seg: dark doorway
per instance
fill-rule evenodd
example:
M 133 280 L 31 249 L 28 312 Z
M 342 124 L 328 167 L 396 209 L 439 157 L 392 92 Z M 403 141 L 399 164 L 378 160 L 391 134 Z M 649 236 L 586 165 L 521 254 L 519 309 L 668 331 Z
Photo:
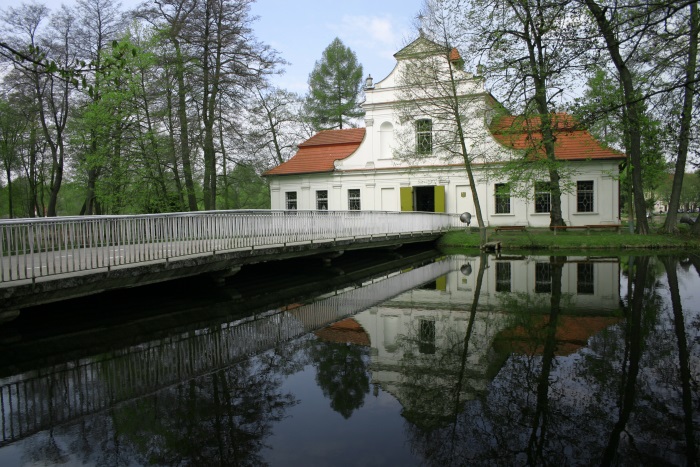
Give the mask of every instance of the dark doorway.
M 414 187 L 415 201 L 415 211 L 431 212 L 435 212 L 435 188 L 432 186 L 420 186 L 418 187 Z

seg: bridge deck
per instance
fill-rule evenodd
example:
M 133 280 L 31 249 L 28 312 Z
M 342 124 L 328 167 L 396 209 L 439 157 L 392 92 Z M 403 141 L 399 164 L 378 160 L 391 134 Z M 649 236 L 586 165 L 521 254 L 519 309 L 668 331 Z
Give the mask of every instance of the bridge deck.
M 0 312 L 17 310 L 27 306 L 75 297 L 113 288 L 127 287 L 204 273 L 213 273 L 223 277 L 238 270 L 241 265 L 262 261 L 419 241 L 426 241 L 436 238 L 454 225 L 455 217 L 447 214 L 415 212 L 341 211 L 213 211 L 207 212 L 130 216 L 104 216 L 28 219 L 0 221 Z

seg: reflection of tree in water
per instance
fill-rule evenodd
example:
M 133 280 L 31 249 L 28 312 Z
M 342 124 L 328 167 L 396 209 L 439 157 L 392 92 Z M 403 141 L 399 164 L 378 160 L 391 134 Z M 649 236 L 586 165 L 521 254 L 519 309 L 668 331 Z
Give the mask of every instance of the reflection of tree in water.
M 187 382 L 138 401 L 115 413 L 115 427 L 126 435 L 128 440 L 138 445 L 144 461 L 150 463 L 171 465 L 184 463 L 202 465 L 226 464 L 245 465 L 258 465 L 262 463 L 260 454 L 265 438 L 270 435 L 273 422 L 282 419 L 287 408 L 295 403 L 292 395 L 279 393 L 279 387 L 282 380 L 277 368 L 261 359 L 256 361 L 248 360 L 237 365 Z
M 464 404 L 478 389 L 471 387 L 472 378 L 477 379 L 484 377 L 478 372 L 470 369 L 467 362 L 470 354 L 470 347 L 487 258 L 482 255 L 474 289 L 475 293 L 470 310 L 468 322 L 465 332 L 460 332 L 448 323 L 441 323 L 439 336 L 436 336 L 436 323 L 426 327 L 426 320 L 418 320 L 416 328 L 400 339 L 402 357 L 400 366 L 401 382 L 398 389 L 401 393 L 399 397 L 405 407 L 402 414 L 406 420 L 410 422 L 409 431 L 421 432 L 429 438 L 440 427 L 452 424 L 456 417 L 464 409 Z M 431 446 L 438 446 L 438 450 L 430 449 L 423 454 L 428 458 L 437 456 L 436 452 L 450 445 L 443 442 Z
M 305 345 L 301 339 L 295 347 L 293 343 L 284 346 L 285 350 L 275 349 L 237 364 L 156 392 L 148 396 L 124 403 L 103 412 L 82 418 L 79 424 L 61 428 L 57 434 L 71 445 L 68 451 L 87 465 L 128 465 L 132 464 L 175 465 L 260 465 L 264 463 L 260 453 L 266 439 L 271 433 L 273 424 L 283 418 L 287 409 L 296 403 L 292 395 L 279 392 L 284 375 L 300 368 L 305 364 L 298 349 Z M 45 451 L 32 454 L 34 461 L 52 463 L 59 459 L 56 453 Z
M 683 368 L 696 368 L 700 352 L 698 340 L 685 339 L 682 315 L 677 304 L 667 314 L 660 313 L 659 284 L 647 258 L 637 258 L 630 269 L 631 295 L 623 310 L 625 320 L 594 336 L 587 347 L 571 356 L 557 357 L 554 324 L 565 308 L 557 310 L 556 283 L 553 279 L 552 307 L 547 321 L 531 321 L 530 336 L 540 338 L 536 354 L 511 355 L 483 398 L 468 402 L 464 411 L 456 416 L 453 424 L 426 430 L 414 425 L 409 428 L 414 450 L 422 453 L 428 465 L 494 464 L 517 465 L 641 463 L 656 461 L 693 465 L 697 462 L 698 446 L 696 427 L 700 421 L 700 414 L 696 409 L 700 403 L 697 387 L 698 369 L 693 376 Z M 668 278 L 672 296 L 677 285 L 672 273 Z M 688 354 L 681 351 L 684 339 L 688 348 Z
M 368 370 L 369 362 L 369 347 L 346 343 L 329 342 L 320 340 L 312 340 L 310 344 L 309 355 L 317 371 L 316 380 L 325 397 L 329 398 L 331 408 L 347 419 L 352 415 L 353 411 L 363 406 L 365 395 L 369 393 L 369 385 L 370 379 Z

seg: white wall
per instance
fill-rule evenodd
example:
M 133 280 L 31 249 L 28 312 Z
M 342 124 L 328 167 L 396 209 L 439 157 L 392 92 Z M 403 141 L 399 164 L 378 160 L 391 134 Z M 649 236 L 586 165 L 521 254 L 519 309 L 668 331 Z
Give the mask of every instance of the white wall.
M 401 142 L 399 136 L 402 132 L 413 132 L 414 121 L 400 122 L 395 104 L 401 96 L 398 90 L 399 77 L 406 62 L 400 59 L 390 75 L 366 91 L 365 112 L 366 136 L 355 153 L 336 163 L 336 169 L 330 173 L 305 175 L 287 175 L 270 177 L 272 209 L 285 209 L 285 191 L 297 191 L 298 209 L 316 209 L 316 190 L 327 190 L 329 194 L 329 210 L 344 210 L 348 209 L 347 194 L 349 189 L 360 189 L 362 210 L 400 210 L 400 187 L 445 186 L 446 212 L 459 214 L 465 210 L 475 214 L 474 203 L 462 158 L 447 160 L 444 154 L 422 159 L 413 164 L 406 160 L 399 160 L 387 148 L 391 139 L 394 150 Z M 494 205 L 494 184 L 500 181 L 481 169 L 485 164 L 511 157 L 514 153 L 497 142 L 489 132 L 486 121 L 486 98 L 483 80 L 466 72 L 454 70 L 458 77 L 462 95 L 481 96 L 470 101 L 473 108 L 469 110 L 474 117 L 468 120 L 467 143 L 476 156 L 473 167 L 482 214 L 487 225 L 510 225 L 549 226 L 549 214 L 536 213 L 531 192 L 528 200 L 511 197 L 511 213 L 496 215 Z M 619 190 L 617 181 L 611 176 L 618 173 L 618 161 L 570 162 L 575 173 L 572 177 L 574 189 L 576 180 L 594 180 L 594 213 L 578 213 L 575 190 L 562 197 L 562 213 L 567 225 L 619 223 L 618 210 Z M 388 129 L 393 128 L 393 138 Z

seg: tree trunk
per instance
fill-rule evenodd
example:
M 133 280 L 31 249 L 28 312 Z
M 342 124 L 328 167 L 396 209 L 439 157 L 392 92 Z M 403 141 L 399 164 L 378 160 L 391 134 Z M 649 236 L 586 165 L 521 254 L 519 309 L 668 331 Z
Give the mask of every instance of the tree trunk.
M 198 209 L 195 193 L 190 154 L 190 150 L 188 130 L 188 119 L 186 107 L 186 94 L 187 94 L 184 77 L 184 65 L 179 40 L 173 39 L 176 52 L 176 64 L 175 69 L 178 87 L 178 116 L 180 127 L 180 144 L 188 205 L 190 211 L 197 211 Z
M 683 312 L 676 267 L 678 260 L 665 256 L 662 261 L 666 269 L 673 311 L 673 322 L 677 341 L 678 353 L 679 375 L 682 397 L 684 428 L 686 440 L 687 464 L 691 466 L 697 465 L 697 450 L 694 431 L 693 416 L 695 412 L 693 406 L 693 390 L 691 386 L 692 376 L 690 369 L 691 365 L 689 355 L 685 321 Z
M 548 161 L 548 173 L 550 181 L 550 226 L 563 226 L 564 224 L 561 208 L 561 197 L 560 176 L 556 167 L 557 162 L 555 152 L 552 119 L 547 98 L 547 84 L 546 80 L 549 72 L 547 68 L 546 57 L 542 44 L 542 35 L 534 26 L 532 15 L 529 7 L 524 3 L 526 14 L 524 25 L 525 36 L 529 57 L 529 66 L 535 89 L 534 99 L 539 115 L 540 120 L 539 129 L 542 134 L 542 140 L 545 150 L 545 154 Z
M 96 198 L 96 182 L 98 177 L 96 168 L 92 168 L 88 170 L 88 177 L 86 190 L 86 198 L 80 213 L 80 215 L 89 215 L 98 214 L 95 210 Z
M 633 201 L 636 214 L 636 231 L 640 234 L 649 234 L 649 229 L 646 217 L 646 206 L 643 187 L 642 176 L 641 143 L 641 133 L 639 121 L 642 114 L 641 101 L 634 86 L 631 72 L 620 53 L 619 42 L 610 21 L 605 17 L 605 11 L 593 0 L 585 0 L 586 5 L 594 17 L 604 39 L 612 61 L 616 67 L 622 84 L 628 120 L 625 130 L 628 136 L 629 145 L 628 149 L 632 167 L 632 184 L 634 197 Z
M 666 219 L 661 231 L 668 233 L 678 232 L 677 217 L 688 151 L 692 118 L 693 102 L 695 91 L 695 81 L 698 46 L 698 34 L 700 23 L 700 18 L 697 7 L 697 2 L 693 2 L 690 6 L 690 25 L 688 57 L 685 76 L 684 97 L 679 134 L 679 144 L 671 195 Z
M 627 321 L 625 357 L 627 361 L 619 362 L 622 367 L 627 367 L 627 372 L 623 377 L 621 382 L 618 418 L 609 436 L 600 465 L 609 466 L 618 458 L 617 453 L 621 436 L 625 429 L 632 412 L 636 396 L 636 386 L 642 352 L 642 313 L 644 302 L 645 283 L 649 265 L 649 257 L 639 257 L 634 278 L 628 282 L 634 281 L 633 296 L 628 298 L 629 307 Z
M 11 219 L 14 217 L 13 212 L 13 200 L 12 189 L 11 170 L 9 164 L 7 164 L 6 167 L 7 186 L 8 190 L 8 196 L 9 218 Z
M 168 126 L 169 148 L 171 157 L 170 162 L 172 165 L 172 171 L 173 179 L 177 192 L 179 203 L 179 209 L 184 210 L 186 205 L 183 187 L 179 172 L 179 162 L 177 157 L 176 140 L 174 132 L 175 124 L 173 120 L 173 104 L 171 94 L 171 92 L 166 92 Z

